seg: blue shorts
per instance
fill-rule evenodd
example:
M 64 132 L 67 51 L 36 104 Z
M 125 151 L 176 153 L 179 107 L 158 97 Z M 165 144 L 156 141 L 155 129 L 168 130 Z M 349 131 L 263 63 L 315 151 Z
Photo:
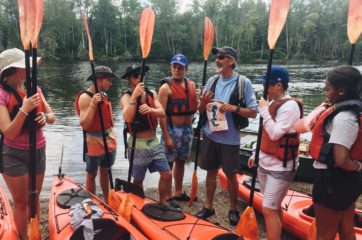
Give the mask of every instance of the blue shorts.
M 108 161 L 105 155 L 105 154 L 98 156 L 92 156 L 86 155 L 86 171 L 89 173 L 97 173 L 98 169 L 98 167 L 106 168 L 110 168 L 114 164 L 116 155 L 116 151 L 112 151 L 114 152 L 109 152 L 109 158 L 110 164 Z
M 139 181 L 143 181 L 148 168 L 151 173 L 156 172 L 166 172 L 170 171 L 170 168 L 164 153 L 163 148 L 159 143 L 157 138 L 155 136 L 154 138 L 148 139 L 137 138 L 133 163 L 132 174 L 135 180 Z M 132 147 L 132 135 L 128 141 L 128 146 Z M 131 153 L 131 147 L 127 150 Z
M 181 126 L 173 125 L 172 129 L 168 124 L 168 131 L 172 139 L 174 144 L 174 148 L 172 150 L 168 150 L 165 146 L 164 149 L 167 159 L 169 162 L 173 162 L 176 160 L 186 161 L 188 160 L 190 155 L 193 137 L 193 130 L 191 125 Z M 164 141 L 162 136 L 161 141 L 161 145 L 164 146 Z

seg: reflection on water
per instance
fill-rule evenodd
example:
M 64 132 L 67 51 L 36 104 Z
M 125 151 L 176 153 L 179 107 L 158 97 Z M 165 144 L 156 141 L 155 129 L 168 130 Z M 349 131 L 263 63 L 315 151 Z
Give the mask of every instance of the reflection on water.
M 75 179 L 75 181 L 83 183 L 85 179 L 85 163 L 82 162 L 82 134 L 78 117 L 75 112 L 74 103 L 76 93 L 87 86 L 85 79 L 90 75 L 90 66 L 88 62 L 46 62 L 39 67 L 39 84 L 42 88 L 47 99 L 56 115 L 57 119 L 56 124 L 46 126 L 44 130 L 47 141 L 47 167 L 42 196 L 44 198 L 48 198 L 52 176 L 57 173 L 60 160 L 62 145 L 64 145 L 64 156 L 62 169 L 65 174 Z M 291 78 L 290 91 L 291 95 L 303 98 L 306 105 L 305 109 L 307 112 L 319 104 L 325 97 L 323 90 L 326 73 L 330 66 L 324 65 L 289 65 L 287 67 L 290 72 Z M 128 169 L 128 161 L 124 159 L 124 148 L 122 136 L 123 124 L 121 113 L 118 106 L 118 100 L 122 93 L 129 86 L 125 80 L 113 81 L 113 85 L 108 94 L 112 100 L 115 120 L 115 130 L 118 140 L 118 146 L 116 162 L 113 168 L 113 177 L 120 177 L 126 180 Z M 151 69 L 146 78 L 145 83 L 150 89 L 157 88 L 161 79 L 169 74 L 169 63 L 149 63 Z M 252 80 L 261 74 L 266 65 L 243 65 L 240 67 L 242 74 L 247 76 Z M 191 63 L 187 76 L 196 81 L 200 86 L 202 77 L 203 63 Z M 127 65 L 124 63 L 98 63 L 99 65 L 104 64 L 110 66 L 118 76 L 122 75 Z M 158 178 L 158 174 L 147 175 L 145 182 L 145 187 L 157 187 Z M 185 170 L 185 183 L 191 182 L 191 178 L 193 167 L 190 163 Z M 208 67 L 208 76 L 212 76 L 216 72 L 213 62 Z M 258 121 L 252 121 L 249 128 L 256 130 Z M 261 92 L 262 84 L 254 84 L 255 91 Z M 205 174 L 201 171 L 199 171 L 200 178 L 203 179 Z

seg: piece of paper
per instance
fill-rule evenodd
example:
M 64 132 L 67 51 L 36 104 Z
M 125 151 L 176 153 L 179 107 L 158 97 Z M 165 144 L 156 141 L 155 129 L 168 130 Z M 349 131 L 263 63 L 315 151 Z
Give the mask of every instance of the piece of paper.
M 206 109 L 207 115 L 209 122 L 209 126 L 212 132 L 213 131 L 219 131 L 228 130 L 227 119 L 226 121 L 225 113 L 221 113 L 219 110 L 222 105 L 222 103 L 218 102 L 212 102 L 208 104 L 207 103 Z

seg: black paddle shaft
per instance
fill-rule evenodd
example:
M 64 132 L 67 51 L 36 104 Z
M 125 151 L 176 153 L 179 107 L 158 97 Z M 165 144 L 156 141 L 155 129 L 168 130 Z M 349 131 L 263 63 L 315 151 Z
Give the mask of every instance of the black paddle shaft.
M 105 130 L 104 126 L 104 122 L 101 107 L 101 103 L 100 101 L 97 105 L 100 121 L 102 135 L 104 147 L 106 158 L 107 161 L 109 166 L 108 171 L 110 185 L 111 189 L 115 189 L 114 188 L 112 173 L 110 163 L 111 163 L 109 155 L 108 147 Z M 95 88 L 95 92 L 98 93 L 99 91 L 97 84 L 96 76 L 94 66 L 94 62 L 92 61 L 90 61 L 91 65 L 92 75 L 93 83 Z
M 205 115 L 200 113 L 199 116 L 199 121 L 196 130 L 197 140 L 196 144 L 195 161 L 194 166 L 194 170 L 197 170 L 198 159 L 200 144 L 200 137 L 201 125 L 205 116 L 203 116 Z M 206 78 L 207 64 L 207 60 L 204 60 L 203 76 L 202 81 L 202 87 L 204 87 L 206 82 Z M 200 93 L 201 95 L 201 92 Z
M 249 206 L 253 206 L 253 200 L 254 196 L 256 179 L 257 175 L 257 170 L 259 163 L 259 157 L 261 141 L 262 137 L 263 123 L 263 119 L 260 115 L 259 120 L 259 125 L 257 142 L 255 155 L 255 159 L 254 164 L 252 168 L 252 179 L 250 196 L 249 201 Z M 273 49 L 271 49 L 270 52 L 269 60 L 268 64 L 267 71 L 266 79 L 264 87 L 263 96 L 264 99 L 267 99 L 269 83 L 270 81 L 271 68 L 272 64 L 273 53 Z
M 352 65 L 355 51 L 356 44 L 352 44 L 351 47 L 350 53 L 349 60 L 348 64 L 351 65 Z
M 127 189 L 124 190 L 127 192 L 129 192 L 131 188 L 130 186 L 131 184 L 131 177 L 133 166 L 135 151 L 136 145 L 137 131 L 135 127 L 133 134 L 132 135 L 132 141 L 130 157 L 129 162 L 129 166 L 127 182 Z

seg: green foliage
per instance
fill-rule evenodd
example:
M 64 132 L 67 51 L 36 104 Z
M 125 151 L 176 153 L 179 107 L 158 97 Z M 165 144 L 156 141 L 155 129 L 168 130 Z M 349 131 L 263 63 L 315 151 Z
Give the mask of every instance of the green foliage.
M 179 11 L 179 0 L 152 0 L 150 4 L 156 14 L 156 19 L 152 49 L 150 55 L 150 59 L 169 59 L 173 54 L 181 52 L 191 59 L 199 60 L 203 59 L 203 39 L 204 17 L 209 16 L 215 27 L 215 35 L 214 46 L 230 45 L 238 51 L 241 60 L 267 60 L 268 56 L 267 33 L 270 2 L 262 0 L 207 0 L 203 1 L 193 0 L 190 6 L 182 12 Z M 140 58 L 139 39 L 138 33 L 140 13 L 145 6 L 138 0 L 44 0 L 45 8 L 43 28 L 40 37 L 40 51 L 45 57 L 87 59 L 87 41 L 83 24 L 80 18 L 81 11 L 88 16 L 95 57 L 97 60 L 105 59 L 133 61 Z M 347 58 L 349 51 L 346 31 L 348 1 L 342 0 L 293 0 L 286 25 L 279 38 L 275 55 L 275 59 L 328 59 Z M 0 50 L 12 47 L 21 47 L 19 32 L 17 0 L 0 0 Z

